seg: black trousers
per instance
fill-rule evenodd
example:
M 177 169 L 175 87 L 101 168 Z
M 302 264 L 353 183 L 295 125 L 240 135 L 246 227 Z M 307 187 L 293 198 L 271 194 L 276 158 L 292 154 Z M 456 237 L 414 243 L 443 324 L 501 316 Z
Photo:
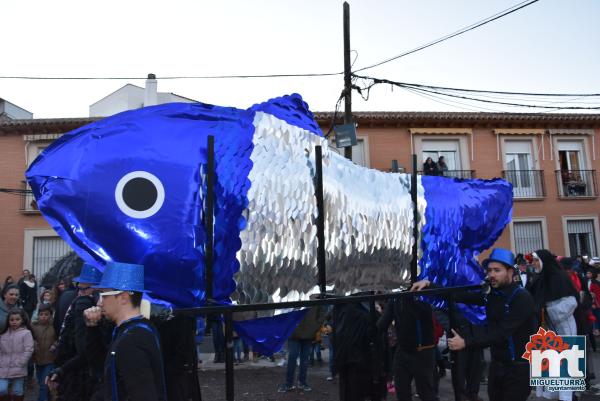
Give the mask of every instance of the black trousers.
M 482 368 L 481 364 L 483 359 L 483 349 L 479 348 L 467 348 L 458 352 L 458 364 L 459 384 L 463 394 L 475 400 L 479 392 L 482 375 Z
M 438 397 L 434 386 L 435 354 L 434 348 L 427 349 L 420 351 L 412 351 L 408 352 L 401 349 L 401 347 L 397 346 L 394 361 L 394 380 L 397 398 L 398 401 L 412 401 L 411 386 L 412 381 L 414 378 L 419 398 L 423 401 L 437 401 Z
M 350 363 L 338 367 L 339 379 L 339 397 L 340 401 L 366 401 L 364 400 L 379 401 L 385 399 L 386 385 L 384 376 L 381 381 L 374 381 L 368 363 Z
M 529 367 L 528 363 L 504 363 L 496 361 L 492 361 L 489 368 L 488 389 L 489 401 L 525 401 L 529 396 L 531 389 L 529 385 Z

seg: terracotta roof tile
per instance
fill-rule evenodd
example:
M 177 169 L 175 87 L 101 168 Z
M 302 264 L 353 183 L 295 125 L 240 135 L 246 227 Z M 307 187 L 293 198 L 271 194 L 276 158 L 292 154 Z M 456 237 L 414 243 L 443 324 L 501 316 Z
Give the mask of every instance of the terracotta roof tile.
M 496 124 L 505 122 L 510 123 L 520 123 L 527 124 L 536 123 L 548 126 L 550 124 L 585 124 L 588 126 L 600 126 L 600 114 L 551 114 L 529 113 L 494 113 L 472 112 L 372 112 L 353 112 L 354 120 L 359 123 L 390 124 L 401 124 L 409 126 L 414 123 L 427 122 L 437 122 L 444 123 L 446 122 L 475 124 L 488 123 Z M 315 112 L 315 118 L 319 123 L 326 124 L 330 124 L 333 114 L 332 112 Z M 341 121 L 343 117 L 343 113 L 338 113 L 339 120 Z
M 431 124 L 461 124 L 469 126 L 481 124 L 489 124 L 499 126 L 505 124 L 512 125 L 541 126 L 548 128 L 567 126 L 580 126 L 588 128 L 600 127 L 600 114 L 550 114 L 528 113 L 493 113 L 461 112 L 354 112 L 353 115 L 356 122 L 366 124 L 386 124 L 403 125 L 408 127 Z M 56 118 L 42 119 L 0 120 L 0 134 L 55 133 L 64 133 L 99 119 L 90 117 L 86 118 Z M 315 112 L 314 115 L 317 122 L 325 126 L 329 125 L 333 116 L 333 112 Z M 342 121 L 343 113 L 338 113 L 338 121 Z
M 17 134 L 40 133 L 64 133 L 72 130 L 99 119 L 100 118 L 52 118 L 48 119 L 12 119 L 0 121 L 0 134 Z

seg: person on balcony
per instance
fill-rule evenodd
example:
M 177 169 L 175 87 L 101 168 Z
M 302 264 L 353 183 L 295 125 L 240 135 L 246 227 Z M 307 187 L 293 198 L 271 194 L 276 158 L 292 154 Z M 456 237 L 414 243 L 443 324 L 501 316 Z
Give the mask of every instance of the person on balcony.
M 437 167 L 439 175 L 442 176 L 447 175 L 446 172 L 448 171 L 448 167 L 445 161 L 445 160 L 444 156 L 440 156 L 437 163 Z
M 433 161 L 431 157 L 428 157 L 423 165 L 423 171 L 424 175 L 438 175 L 439 173 L 437 164 Z

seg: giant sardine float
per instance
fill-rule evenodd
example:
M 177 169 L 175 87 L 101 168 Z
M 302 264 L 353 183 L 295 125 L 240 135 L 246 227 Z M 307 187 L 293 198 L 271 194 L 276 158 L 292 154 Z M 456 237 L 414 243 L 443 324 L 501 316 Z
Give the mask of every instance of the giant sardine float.
M 153 298 L 180 307 L 203 306 L 205 299 L 204 225 L 203 206 L 206 190 L 204 173 L 207 161 L 207 136 L 215 136 L 214 300 L 227 303 L 234 292 L 247 302 L 268 302 L 277 299 L 301 299 L 315 289 L 317 269 L 316 200 L 314 193 L 315 146 L 322 145 L 327 280 L 339 294 L 357 289 L 390 289 L 403 287 L 409 282 L 413 220 L 413 208 L 410 197 L 410 175 L 383 172 L 358 166 L 328 148 L 328 144 L 302 97 L 296 94 L 270 100 L 245 110 L 197 103 L 172 103 L 128 111 L 88 124 L 62 136 L 45 149 L 25 173 L 41 212 L 58 234 L 86 261 L 101 268 L 108 261 L 145 264 L 145 283 Z M 447 286 L 479 283 L 484 275 L 475 257 L 494 243 L 512 216 L 512 186 L 504 180 L 463 180 L 434 176 L 418 176 L 419 247 L 420 276 Z

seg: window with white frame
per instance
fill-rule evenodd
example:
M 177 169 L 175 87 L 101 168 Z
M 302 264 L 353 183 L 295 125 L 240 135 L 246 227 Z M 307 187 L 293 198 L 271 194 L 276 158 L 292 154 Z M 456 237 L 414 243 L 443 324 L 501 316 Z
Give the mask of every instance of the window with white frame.
M 71 251 L 71 249 L 67 243 L 60 237 L 39 237 L 34 239 L 32 272 L 39 278 L 41 279 L 45 274 L 59 259 L 63 257 Z
M 504 151 L 505 177 L 513 186 L 513 193 L 515 198 L 536 198 L 544 196 L 544 190 L 543 175 L 541 171 L 534 170 L 536 163 L 534 159 L 533 144 L 532 140 L 504 140 Z
M 536 221 L 513 221 L 512 228 L 513 226 L 513 231 L 514 249 L 516 254 L 526 254 L 544 248 L 544 230 L 542 220 Z
M 49 146 L 50 142 L 48 141 L 31 141 L 27 143 L 26 147 L 27 161 L 27 166 L 30 166 L 33 162 L 39 155 L 45 149 Z M 32 193 L 27 193 L 23 196 L 25 197 L 23 204 L 22 202 L 23 211 L 28 212 L 35 212 L 38 210 L 36 202 L 34 197 Z M 31 189 L 28 184 L 25 184 L 25 189 L 29 190 Z
M 557 148 L 559 169 L 565 171 L 576 170 L 585 170 L 586 166 L 584 154 L 584 145 L 583 140 L 558 140 L 556 144 Z
M 365 138 L 357 138 L 357 145 L 352 146 L 352 161 L 356 164 L 365 167 L 369 167 L 368 148 Z M 330 142 L 329 145 L 330 149 L 343 156 L 344 154 L 344 148 L 338 148 L 335 146 L 335 142 Z
M 29 270 L 35 275 L 39 282 L 50 268 L 60 259 L 72 251 L 71 247 L 51 229 L 25 229 L 24 257 L 24 268 Z
M 421 140 L 422 160 L 423 164 L 430 156 L 435 163 L 443 156 L 446 164 L 449 170 L 461 170 L 462 168 L 459 140 L 448 140 L 426 139 Z
M 458 178 L 473 178 L 472 173 L 469 169 L 468 152 L 466 142 L 466 138 L 435 138 L 414 136 L 416 152 L 421 154 L 421 158 L 423 163 L 430 157 L 438 166 L 438 171 L 440 175 Z M 442 156 L 447 168 L 440 168 L 439 161 Z M 419 167 L 420 170 L 424 167 Z
M 569 252 L 570 256 L 583 255 L 594 256 L 598 256 L 598 249 L 597 236 L 595 230 L 595 223 L 593 219 L 573 219 L 571 220 L 567 219 L 566 224 L 568 242 Z
M 556 141 L 556 160 L 558 171 L 557 175 L 559 194 L 560 197 L 577 197 L 579 196 L 588 197 L 596 195 L 594 171 L 587 170 L 588 162 L 586 155 L 586 149 L 584 139 L 562 139 L 558 138 Z
M 50 145 L 50 141 L 32 141 L 27 143 L 27 164 L 28 166 L 32 164 L 34 160 L 38 157 L 40 153 L 44 150 Z
M 506 170 L 532 170 L 533 168 L 532 142 L 529 140 L 504 140 L 505 158 Z

